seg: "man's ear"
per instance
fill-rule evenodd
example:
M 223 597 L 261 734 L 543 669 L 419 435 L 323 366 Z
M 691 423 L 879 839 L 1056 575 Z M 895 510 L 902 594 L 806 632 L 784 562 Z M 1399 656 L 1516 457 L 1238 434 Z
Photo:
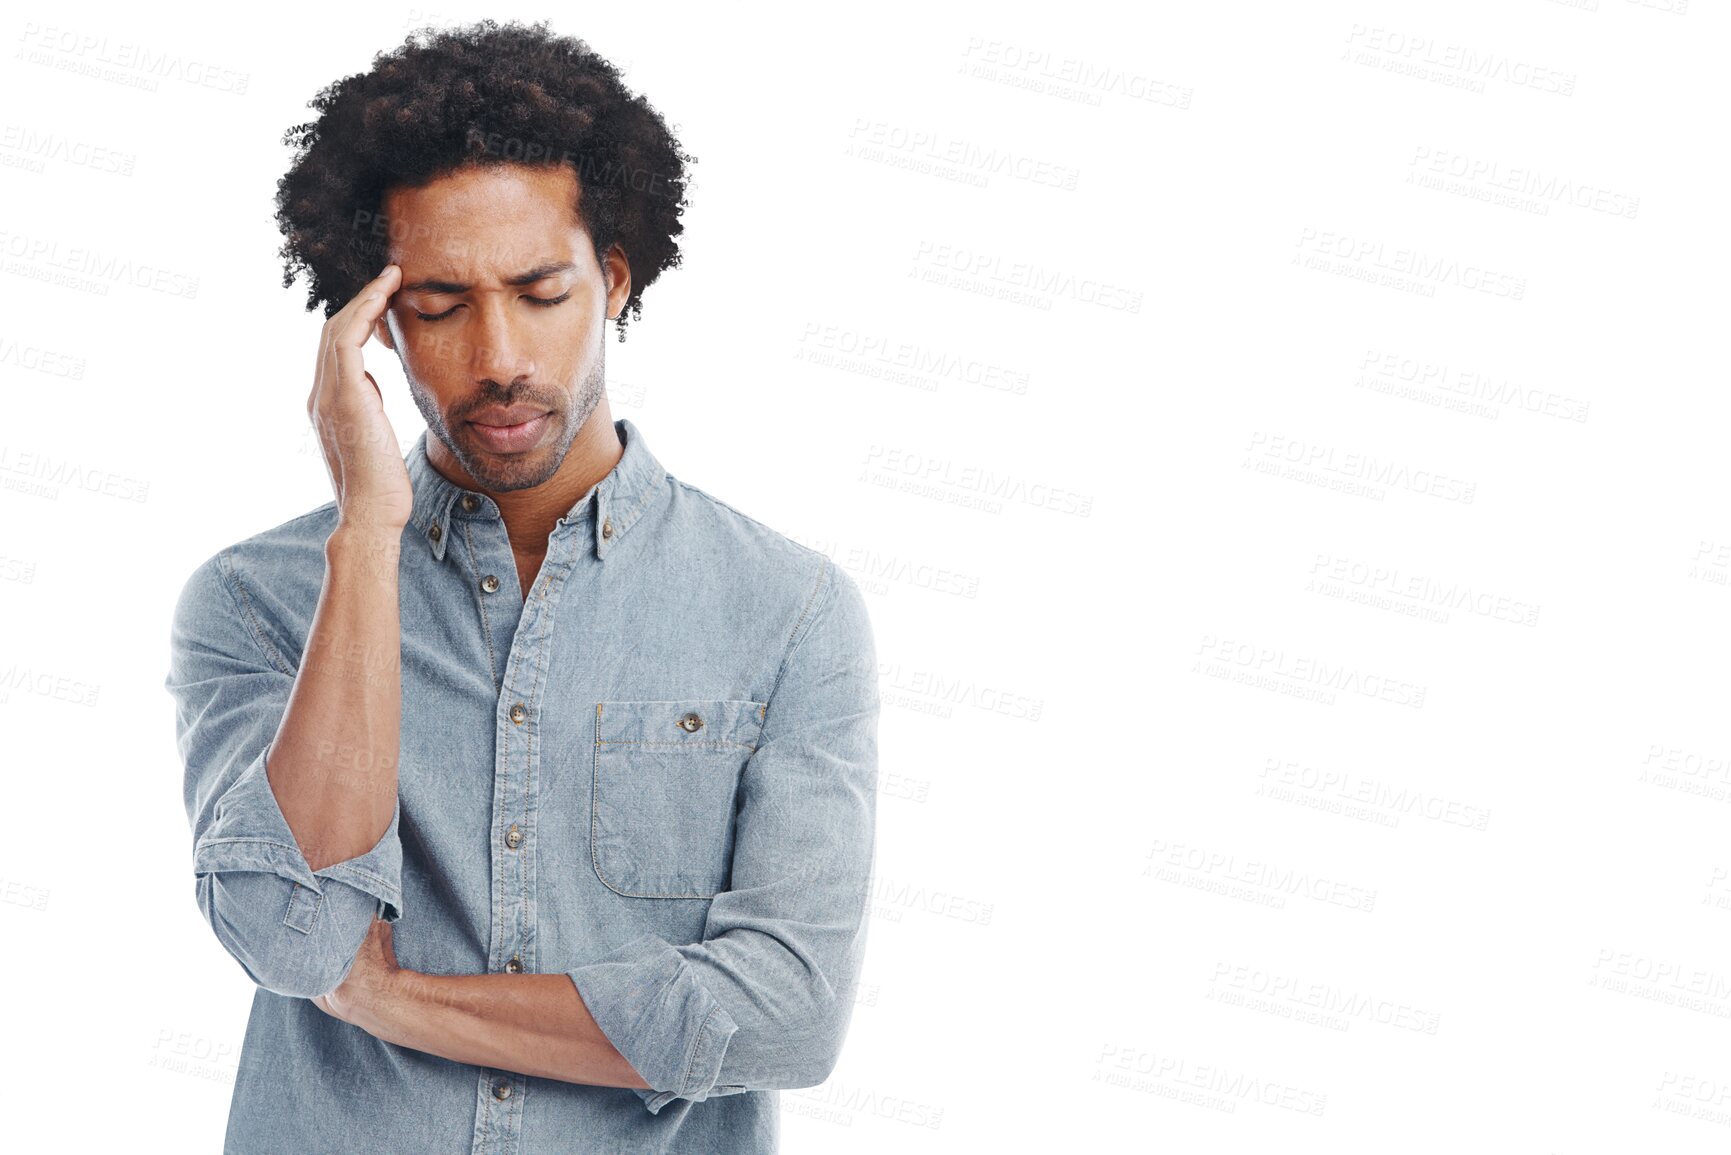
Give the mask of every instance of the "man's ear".
M 609 286 L 606 315 L 610 319 L 618 317 L 630 295 L 631 285 L 631 274 L 627 256 L 620 244 L 616 243 L 608 249 L 605 273 Z
M 375 322 L 373 333 L 374 337 L 389 350 L 395 351 L 394 341 L 388 326 L 388 314 L 382 314 Z

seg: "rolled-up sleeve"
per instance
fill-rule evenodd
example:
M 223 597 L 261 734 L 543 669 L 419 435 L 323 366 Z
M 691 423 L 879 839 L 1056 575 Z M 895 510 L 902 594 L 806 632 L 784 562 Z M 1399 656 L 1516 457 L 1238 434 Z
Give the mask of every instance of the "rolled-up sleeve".
M 836 1064 L 850 1021 L 867 934 L 866 912 L 874 858 L 879 698 L 876 652 L 864 601 L 851 577 L 825 558 L 819 587 L 781 666 L 758 742 L 741 776 L 730 889 L 712 898 L 701 943 L 676 945 L 646 934 L 569 973 L 598 1027 L 652 1088 L 636 1092 L 652 1113 L 678 1097 L 693 1100 L 750 1090 L 810 1087 L 823 1082 Z
M 173 614 L 169 672 L 164 684 L 175 700 L 178 744 L 185 770 L 184 799 L 193 837 L 193 867 L 197 903 L 216 936 L 256 985 L 283 995 L 312 998 L 341 986 L 375 917 L 395 922 L 401 915 L 400 803 L 379 843 L 360 856 L 313 871 L 281 811 L 266 774 L 266 755 L 286 710 L 296 677 L 237 591 L 240 581 L 226 550 L 203 563 L 184 585 Z

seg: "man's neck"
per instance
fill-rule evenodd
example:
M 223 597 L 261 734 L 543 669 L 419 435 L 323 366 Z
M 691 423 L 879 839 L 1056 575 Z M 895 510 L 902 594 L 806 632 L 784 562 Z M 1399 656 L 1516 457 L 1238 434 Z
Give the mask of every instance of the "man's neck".
M 499 506 L 513 553 L 519 558 L 544 558 L 550 536 L 556 524 L 577 502 L 614 469 L 624 451 L 606 403 L 597 406 L 574 439 L 558 471 L 544 483 L 533 488 L 494 493 L 478 485 L 435 438 L 429 440 L 428 460 L 439 473 L 463 488 L 485 493 Z

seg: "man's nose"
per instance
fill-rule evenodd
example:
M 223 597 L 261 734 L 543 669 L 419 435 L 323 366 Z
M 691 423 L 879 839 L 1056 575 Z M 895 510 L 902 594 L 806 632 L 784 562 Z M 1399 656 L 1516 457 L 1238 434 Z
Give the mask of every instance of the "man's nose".
M 527 330 L 521 319 L 511 316 L 509 304 L 493 304 L 478 307 L 470 365 L 472 375 L 508 385 L 519 379 L 531 379 L 535 373 Z

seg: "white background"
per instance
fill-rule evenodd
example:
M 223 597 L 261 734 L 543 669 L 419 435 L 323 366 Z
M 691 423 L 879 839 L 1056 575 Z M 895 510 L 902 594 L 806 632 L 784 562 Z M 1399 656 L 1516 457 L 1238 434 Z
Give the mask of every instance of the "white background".
M 332 497 L 305 411 L 321 317 L 281 283 L 271 196 L 310 96 L 423 24 L 544 15 L 619 63 L 697 156 L 682 266 L 651 287 L 626 343 L 608 342 L 609 396 L 674 473 L 838 560 L 867 591 L 883 665 L 879 852 L 866 971 L 843 1062 L 824 1087 L 783 1094 L 785 1151 L 1724 1151 L 1731 1142 L 1731 740 L 1725 721 L 1731 534 L 1725 491 L 1725 12 L 1701 0 L 1299 4 L 402 7 L 307 3 L 256 9 L 26 3 L 0 26 L 0 286 L 1 926 L 8 1007 L 0 1073 L 16 1150 L 219 1149 L 252 987 L 200 920 L 165 675 L 172 600 L 198 560 Z M 393 357 L 367 348 L 403 446 L 423 428 Z M 246 77 L 245 93 L 189 81 L 193 64 Z M 121 270 L 167 270 L 177 294 Z

